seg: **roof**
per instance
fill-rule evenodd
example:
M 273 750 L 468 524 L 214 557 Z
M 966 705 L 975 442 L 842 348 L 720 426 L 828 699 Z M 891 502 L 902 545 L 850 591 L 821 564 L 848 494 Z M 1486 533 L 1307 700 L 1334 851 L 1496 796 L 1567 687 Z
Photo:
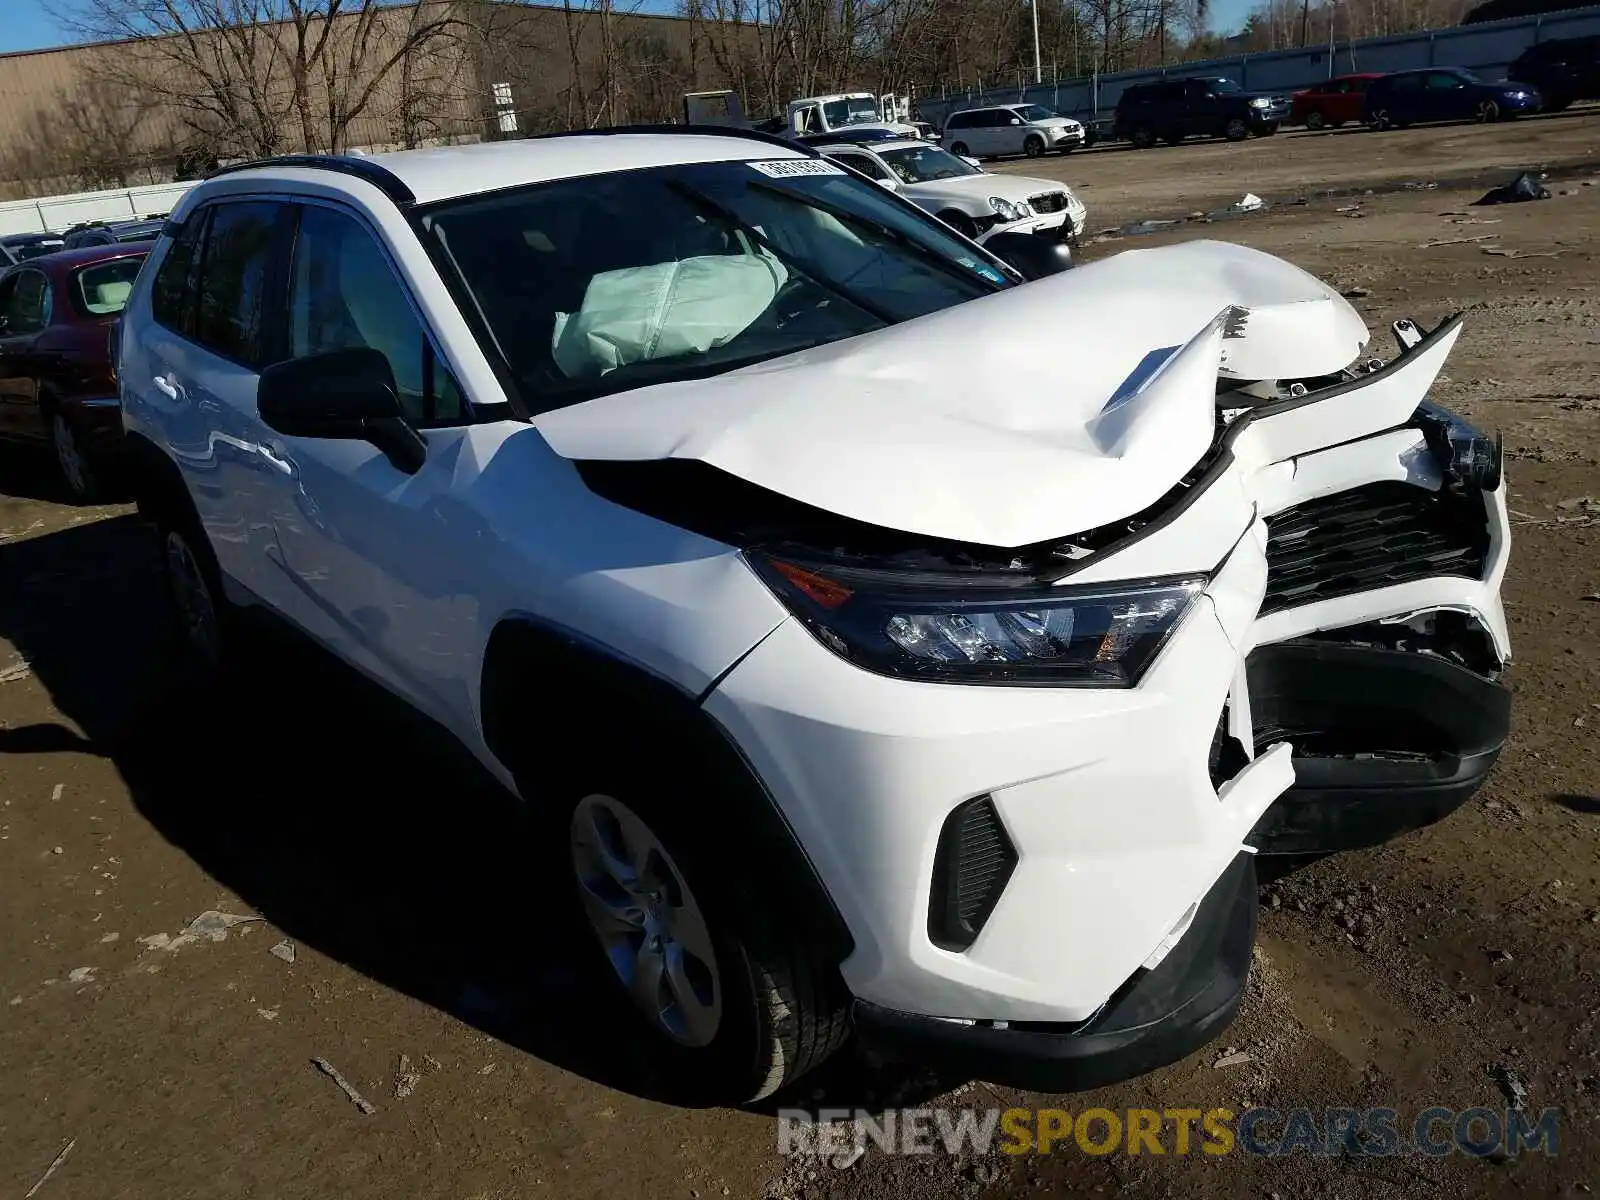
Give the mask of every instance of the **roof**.
M 855 150 L 864 149 L 877 153 L 919 148 L 927 148 L 940 149 L 937 143 L 913 140 L 906 138 L 867 141 L 858 141 L 846 139 L 815 143 L 811 147 L 824 154 L 839 150 Z
M 96 245 L 54 252 L 25 260 L 17 265 L 42 269 L 48 274 L 58 277 L 75 270 L 100 263 L 125 258 L 146 256 L 151 250 L 154 244 L 141 242 L 110 245 Z
M 642 168 L 722 161 L 741 161 L 806 157 L 806 151 L 755 137 L 731 136 L 724 131 L 717 133 L 603 133 L 567 135 L 363 155 L 350 161 L 387 171 L 421 204 L 555 180 Z M 293 180 L 306 178 L 307 168 L 290 162 L 270 163 L 229 169 L 227 178 L 263 177 Z

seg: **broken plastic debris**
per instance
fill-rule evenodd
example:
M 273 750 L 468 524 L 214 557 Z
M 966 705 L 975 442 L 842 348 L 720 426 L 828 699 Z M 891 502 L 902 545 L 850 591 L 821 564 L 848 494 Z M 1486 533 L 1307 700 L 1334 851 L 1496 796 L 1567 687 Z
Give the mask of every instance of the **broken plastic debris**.
M 296 955 L 294 942 L 285 939 L 270 947 L 269 953 L 287 963 L 294 963 Z
M 219 942 L 226 939 L 229 930 L 235 926 L 264 920 L 260 916 L 231 914 L 213 910 L 207 910 L 196 917 L 176 936 L 159 933 L 135 939 L 148 949 L 175 951 L 181 947 L 205 940 Z
M 8 683 L 26 678 L 32 674 L 31 665 L 25 661 L 19 661 L 0 670 L 0 683 Z
M 73 984 L 92 982 L 97 968 L 93 966 L 77 967 L 70 971 L 68 975 L 68 981 Z
M 1264 200 L 1253 193 L 1247 193 L 1231 207 L 1237 211 L 1254 211 L 1264 207 Z
M 62 798 L 64 791 L 64 785 L 59 783 L 54 785 L 51 796 L 51 801 L 58 801 Z
M 402 1052 L 399 1056 L 394 1086 L 394 1096 L 398 1099 L 405 1099 L 413 1093 L 422 1076 L 421 1071 L 416 1068 L 408 1056 Z
M 278 1008 L 257 1008 L 257 1014 L 269 1021 L 276 1020 L 279 1014 Z
M 1225 1054 L 1213 1063 L 1214 1069 L 1220 1069 L 1243 1064 L 1252 1061 L 1254 1056 L 1247 1052 L 1241 1051 L 1236 1051 Z

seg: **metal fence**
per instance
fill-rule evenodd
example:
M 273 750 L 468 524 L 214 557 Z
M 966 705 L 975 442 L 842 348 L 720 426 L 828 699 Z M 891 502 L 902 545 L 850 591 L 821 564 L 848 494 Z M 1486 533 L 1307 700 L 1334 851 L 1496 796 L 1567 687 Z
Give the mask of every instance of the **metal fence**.
M 1387 72 L 1435 66 L 1466 67 L 1492 75 L 1505 69 L 1529 45 L 1553 39 L 1600 33 L 1600 5 L 1542 15 L 1349 42 L 1274 51 L 1021 87 L 987 89 L 920 91 L 915 100 L 922 117 L 939 127 L 950 113 L 965 108 L 1000 103 L 1032 102 L 1088 122 L 1108 118 L 1123 91 L 1130 86 L 1171 77 L 1227 77 L 1252 91 L 1285 92 L 1307 87 L 1331 76 L 1352 72 Z

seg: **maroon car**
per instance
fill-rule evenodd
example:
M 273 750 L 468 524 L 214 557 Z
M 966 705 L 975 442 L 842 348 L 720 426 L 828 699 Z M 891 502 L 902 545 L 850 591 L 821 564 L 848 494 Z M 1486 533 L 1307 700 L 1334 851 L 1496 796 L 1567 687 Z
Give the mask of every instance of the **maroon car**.
M 93 246 L 41 256 L 12 266 L 0 275 L 0 440 L 52 446 L 66 487 L 79 502 L 92 502 L 99 493 L 104 466 L 120 444 L 122 431 L 114 357 L 114 329 L 149 245 Z

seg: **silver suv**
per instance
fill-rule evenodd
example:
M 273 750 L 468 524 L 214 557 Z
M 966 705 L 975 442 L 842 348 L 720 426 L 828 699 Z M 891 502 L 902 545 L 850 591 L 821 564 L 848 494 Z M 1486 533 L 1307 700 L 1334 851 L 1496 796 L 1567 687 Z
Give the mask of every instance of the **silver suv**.
M 959 156 L 994 157 L 1021 154 L 1035 158 L 1047 152 L 1067 153 L 1085 143 L 1085 128 L 1076 120 L 1058 115 L 1040 105 L 1025 103 L 964 110 L 951 114 L 945 123 L 942 144 Z

